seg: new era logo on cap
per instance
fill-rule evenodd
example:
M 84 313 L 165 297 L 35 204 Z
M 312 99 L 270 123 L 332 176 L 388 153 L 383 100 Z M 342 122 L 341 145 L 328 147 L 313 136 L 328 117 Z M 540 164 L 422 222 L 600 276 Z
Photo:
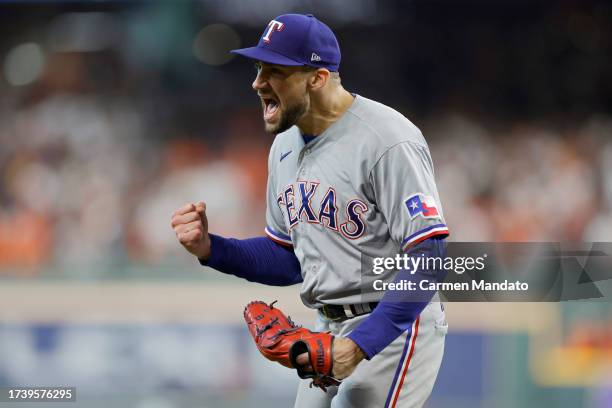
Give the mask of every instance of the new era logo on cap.
M 317 68 L 326 68 L 331 71 L 338 71 L 341 58 L 341 54 L 337 40 L 331 29 L 312 15 L 286 14 L 277 17 L 270 21 L 264 30 L 257 46 L 230 51 L 246 57 L 271 64 L 290 66 L 311 66 Z

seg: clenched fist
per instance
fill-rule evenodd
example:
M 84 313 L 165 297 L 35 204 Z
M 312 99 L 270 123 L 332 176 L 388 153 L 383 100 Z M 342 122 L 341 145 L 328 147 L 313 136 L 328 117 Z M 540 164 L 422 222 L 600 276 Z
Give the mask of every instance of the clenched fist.
M 174 230 L 179 241 L 185 248 L 188 251 L 202 260 L 206 260 L 210 257 L 211 247 L 210 238 L 208 232 L 208 223 L 206 215 L 206 204 L 202 202 L 187 204 L 174 212 L 172 216 L 171 225 Z

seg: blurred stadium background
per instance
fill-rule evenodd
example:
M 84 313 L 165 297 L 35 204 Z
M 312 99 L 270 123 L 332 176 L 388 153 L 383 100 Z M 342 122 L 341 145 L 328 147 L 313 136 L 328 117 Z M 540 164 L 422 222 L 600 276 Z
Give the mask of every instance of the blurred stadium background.
M 208 204 L 211 231 L 228 236 L 245 237 L 263 234 L 267 150 L 273 140 L 263 132 L 260 107 L 250 87 L 254 72 L 249 62 L 232 58 L 226 50 L 254 43 L 271 17 L 287 12 L 312 12 L 335 29 L 343 49 L 342 77 L 345 88 L 397 108 L 420 127 L 431 145 L 439 188 L 453 241 L 612 241 L 612 3 L 605 1 L 498 1 L 255 0 L 195 1 L 1 1 L 0 11 L 0 385 L 77 385 L 78 407 L 136 407 L 143 408 L 292 406 L 296 381 L 285 370 L 260 359 L 240 321 L 243 307 L 251 298 L 277 299 L 298 321 L 311 322 L 314 315 L 299 303 L 298 288 L 267 288 L 203 270 L 180 248 L 168 223 L 172 210 L 186 202 L 204 199 Z M 555 304 L 448 304 L 450 331 L 443 365 L 429 407 L 612 407 L 612 309 L 609 300 Z

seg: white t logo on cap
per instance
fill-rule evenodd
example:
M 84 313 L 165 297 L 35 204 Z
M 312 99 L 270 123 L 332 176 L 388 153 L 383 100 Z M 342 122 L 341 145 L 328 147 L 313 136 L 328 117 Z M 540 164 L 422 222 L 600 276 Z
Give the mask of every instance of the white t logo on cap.
M 284 23 L 275 20 L 271 20 L 273 21 L 270 21 L 266 30 L 262 38 L 265 43 L 268 43 L 273 32 L 276 31 L 281 31 L 284 27 Z

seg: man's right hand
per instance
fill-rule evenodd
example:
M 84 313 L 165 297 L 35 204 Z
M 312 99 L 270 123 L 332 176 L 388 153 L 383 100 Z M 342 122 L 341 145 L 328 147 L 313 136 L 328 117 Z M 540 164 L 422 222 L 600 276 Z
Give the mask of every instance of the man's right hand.
M 195 204 L 191 203 L 184 206 L 175 211 L 172 216 L 171 225 L 174 230 L 179 241 L 185 248 L 188 251 L 200 259 L 206 260 L 210 257 L 211 249 L 210 238 L 208 232 L 208 223 L 206 215 L 206 205 L 203 201 Z

